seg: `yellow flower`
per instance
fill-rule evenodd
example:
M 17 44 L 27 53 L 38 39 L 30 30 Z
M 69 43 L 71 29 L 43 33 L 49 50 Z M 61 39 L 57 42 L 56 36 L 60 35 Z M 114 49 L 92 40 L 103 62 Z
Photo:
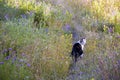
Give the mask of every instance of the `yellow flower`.
M 91 78 L 91 80 L 96 80 L 93 78 Z

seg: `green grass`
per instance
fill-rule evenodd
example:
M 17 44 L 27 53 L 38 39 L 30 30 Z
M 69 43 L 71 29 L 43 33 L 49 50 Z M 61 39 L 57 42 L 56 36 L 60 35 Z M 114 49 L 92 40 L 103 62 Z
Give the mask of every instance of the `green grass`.
M 116 80 L 120 79 L 120 49 L 120 38 L 119 34 L 120 32 L 119 28 L 120 26 L 119 21 L 120 11 L 119 7 L 120 3 L 119 0 L 111 0 L 107 1 L 97 0 L 87 0 L 85 3 L 85 0 L 78 0 L 74 1 L 66 0 L 67 5 L 62 4 L 65 8 L 53 4 L 46 0 L 45 1 L 39 0 L 38 2 L 35 0 L 0 0 L 0 80 L 38 80 L 67 80 L 65 79 L 71 80 L 69 76 L 70 76 L 71 59 L 70 54 L 72 46 L 72 36 L 71 31 L 66 32 L 62 29 L 64 25 L 68 25 L 75 29 L 77 27 L 73 25 L 75 24 L 81 25 L 85 29 L 77 34 L 82 34 L 82 33 L 86 36 L 87 40 L 87 44 L 85 46 L 84 56 L 77 64 L 78 70 L 71 73 L 77 75 L 75 80 Z M 110 27 L 112 27 L 113 32 L 109 31 Z M 36 25 L 35 21 L 40 22 Z
M 2 64 L 0 64 L 0 72 L 1 70 L 0 74 L 1 72 L 0 79 L 3 80 L 12 80 L 10 79 L 14 80 L 18 79 L 19 80 L 23 79 L 28 80 L 33 80 L 33 78 L 32 74 L 30 70 L 30 66 L 28 62 L 26 61 L 26 57 L 25 57 L 21 55 L 18 56 L 20 56 L 19 59 L 16 55 L 15 51 L 11 49 L 10 50 L 9 54 L 11 55 L 7 56 L 3 56 L 8 53 L 4 51 L 4 52 L 0 54 L 0 62 L 5 62 Z
M 69 53 L 71 49 L 71 35 L 69 34 L 64 33 L 62 30 L 55 28 L 54 29 L 50 28 L 32 28 L 33 24 L 31 23 L 31 19 L 19 19 L 19 21 L 16 21 L 16 19 L 12 21 L 3 22 L 1 29 L 1 51 L 7 50 L 8 51 L 4 54 L 1 53 L 1 61 L 4 62 L 4 58 L 10 55 L 12 55 L 12 52 L 9 51 L 9 48 L 11 48 L 16 52 L 17 58 L 21 58 L 20 54 L 25 53 L 27 57 L 27 59 L 26 57 L 28 63 L 30 63 L 30 70 L 28 67 L 28 71 L 25 67 L 24 69 L 25 65 L 22 66 L 24 67 L 20 67 L 20 71 L 21 71 L 18 75 L 22 76 L 21 77 L 17 76 L 16 71 L 17 67 L 15 63 L 14 67 L 10 62 L 7 62 L 7 64 L 3 64 L 0 66 L 3 66 L 6 68 L 10 66 L 10 70 L 11 69 L 11 67 L 13 72 L 7 71 L 12 74 L 7 78 L 3 76 L 8 74 L 6 70 L 3 69 L 3 67 L 0 68 L 6 73 L 2 73 L 5 74 L 2 76 L 1 77 L 2 80 L 9 80 L 12 75 L 14 75 L 16 76 L 11 78 L 15 79 L 19 79 L 20 80 L 25 78 L 27 74 L 28 75 L 32 77 L 29 77 L 32 79 L 33 77 L 37 79 L 52 79 L 50 80 L 57 79 L 64 79 L 67 75 L 69 64 L 70 62 Z M 29 75 L 29 73 L 30 71 L 31 75 Z M 25 72 L 29 71 L 28 72 L 28 73 Z M 14 69 L 15 66 L 15 71 Z M 17 61 L 16 63 L 18 63 Z

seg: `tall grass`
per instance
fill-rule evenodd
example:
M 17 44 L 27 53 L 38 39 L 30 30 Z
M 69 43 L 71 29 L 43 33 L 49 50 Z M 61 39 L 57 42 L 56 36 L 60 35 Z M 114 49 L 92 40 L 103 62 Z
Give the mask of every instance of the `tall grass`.
M 107 35 L 104 33 L 100 33 L 102 34 L 97 34 L 94 36 L 91 37 L 93 38 L 89 38 L 88 43 L 86 46 L 85 54 L 86 52 L 85 59 L 82 61 L 85 61 L 83 66 L 86 66 L 86 67 L 87 69 L 84 68 L 83 70 L 83 68 L 81 69 L 82 71 L 85 70 L 84 72 L 86 72 L 90 74 L 91 72 L 91 76 L 88 76 L 88 79 L 93 78 L 96 80 L 96 79 L 99 80 L 103 79 L 104 80 L 114 80 L 119 79 L 120 75 L 119 74 L 119 67 L 120 69 L 119 65 L 120 67 L 119 60 L 120 55 L 119 52 L 119 48 L 120 48 L 119 46 L 120 42 L 119 44 L 119 39 L 116 35 L 110 36 L 112 35 Z M 87 67 L 88 66 L 90 67 L 87 68 Z M 93 46 L 90 46 L 91 45 Z
M 77 71 L 74 75 L 73 73 L 73 77 L 76 76 L 75 80 L 114 80 L 119 79 L 120 75 L 119 74 L 119 67 L 120 69 L 119 59 L 120 55 L 119 54 L 119 26 L 120 28 L 119 22 L 119 18 L 120 14 L 119 7 L 120 2 L 117 0 L 110 0 L 105 1 L 101 0 L 78 0 L 74 1 L 70 0 L 67 0 L 67 8 L 73 16 L 73 24 L 79 23 L 79 27 L 81 27 L 81 25 L 85 28 L 83 33 L 85 33 L 87 38 L 87 42 L 85 51 L 85 55 L 83 59 L 79 61 L 77 65 L 79 69 Z M 69 76 L 68 79 L 69 80 L 71 79 L 72 80 L 71 76 Z M 76 27 L 75 25 L 74 27 Z M 80 76 L 77 76 L 78 75 Z
M 88 30 L 96 31 L 100 30 L 98 31 L 103 31 L 104 26 L 105 24 L 108 28 L 113 27 L 114 27 L 114 31 L 116 32 L 120 32 L 118 30 L 120 25 L 119 23 L 120 11 L 119 7 L 120 3 L 119 0 L 105 0 L 107 1 L 99 0 L 79 0 L 75 1 L 67 0 L 68 8 L 69 6 L 68 10 L 70 10 L 70 11 L 73 15 L 73 17 L 77 23 L 79 23 L 83 26 Z
M 33 77 L 37 79 L 54 79 L 65 78 L 65 77 L 67 74 L 70 61 L 69 54 L 71 47 L 71 35 L 69 34 L 64 33 L 62 30 L 55 28 L 54 29 L 50 28 L 42 28 L 38 29 L 36 28 L 32 28 L 33 25 L 29 19 L 19 19 L 19 21 L 16 21 L 16 19 L 12 21 L 8 21 L 2 25 L 1 30 L 1 51 L 7 50 L 6 54 L 5 55 L 1 53 L 1 61 L 4 61 L 4 58 L 11 55 L 12 54 L 9 50 L 9 48 L 12 48 L 14 52 L 15 51 L 18 58 L 20 58 L 19 54 L 20 56 L 23 52 L 24 53 L 26 54 L 28 63 L 30 63 L 30 70 L 28 70 L 32 73 L 32 77 Z M 12 69 L 11 63 L 8 63 Z M 14 71 L 12 75 L 16 75 Z M 4 65 L 7 67 L 9 67 L 5 64 L 2 65 Z M 19 77 L 16 77 L 16 79 L 19 79 Z M 6 75 L 8 74 L 4 73 L 2 74 L 6 74 Z M 24 79 L 24 78 L 25 77 L 21 78 Z M 25 71 L 27 70 L 22 70 Z M 3 77 L 5 76 L 0 76 Z M 21 73 L 20 75 L 22 75 Z M 10 78 L 9 76 L 8 78 Z M 17 70 L 17 67 L 16 68 Z
M 99 0 L 75 0 L 77 1 L 66 0 L 65 3 L 58 6 L 53 4 L 46 0 L 45 1 L 41 0 L 0 0 L 0 11 L 1 9 L 0 16 L 0 80 L 23 80 L 21 79 L 28 80 L 67 80 L 65 79 L 72 80 L 118 80 L 120 77 L 120 49 L 119 43 L 120 45 L 119 26 L 120 26 L 119 21 L 120 11 L 119 7 L 120 3 L 119 0 L 105 0 L 107 1 Z M 76 65 L 78 69 L 71 75 L 69 70 L 71 62 L 70 54 L 72 46 L 72 40 L 73 36 L 68 26 L 77 27 L 73 25 L 78 23 L 79 27 L 83 26 L 85 28 L 79 34 L 84 33 L 87 39 L 87 44 L 85 45 L 84 56 Z M 68 32 L 65 32 L 63 27 L 64 25 Z M 35 21 L 39 21 L 37 26 Z M 75 74 L 75 78 L 73 78 Z
M 64 79 L 67 75 L 69 65 L 70 61 L 69 54 L 71 47 L 71 40 L 72 36 L 71 34 L 67 34 L 62 30 L 62 26 L 66 24 L 70 18 L 69 17 L 69 13 L 67 12 L 63 13 L 58 6 L 53 7 L 49 4 L 47 4 L 44 2 L 29 1 L 25 0 L 20 1 L 8 0 L 10 1 L 6 0 L 0 2 L 4 3 L 2 7 L 6 9 L 5 5 L 6 6 L 11 10 L 15 10 L 14 11 L 10 11 L 4 10 L 6 11 L 2 16 L 5 20 L 6 21 L 1 21 L 0 32 L 1 37 L 0 38 L 0 42 L 1 46 L 0 50 L 1 52 L 0 63 L 0 71 L 1 77 L 0 75 L 0 80 L 4 80 L 19 79 L 17 80 L 25 79 L 25 80 L 29 79 L 29 80 L 34 78 L 36 80 L 42 79 L 44 80 L 48 79 L 53 80 Z M 43 13 L 42 15 L 38 15 L 38 17 L 36 18 L 41 21 L 37 27 L 34 23 L 35 13 L 39 13 L 41 10 Z M 46 22 L 49 24 L 49 28 L 44 25 L 40 25 Z M 42 18 L 47 19 L 45 21 L 40 18 L 37 18 L 40 17 L 44 17 Z M 12 64 L 13 59 L 16 58 L 14 64 Z M 25 57 L 24 59 L 21 55 L 24 53 Z M 6 57 L 10 57 L 10 59 L 6 61 Z M 12 48 L 12 51 L 8 50 Z M 6 77 L 5 76 L 9 75 L 10 76 Z M 6 68 L 8 68 L 9 67 L 8 71 Z M 18 69 L 19 71 L 16 70 Z

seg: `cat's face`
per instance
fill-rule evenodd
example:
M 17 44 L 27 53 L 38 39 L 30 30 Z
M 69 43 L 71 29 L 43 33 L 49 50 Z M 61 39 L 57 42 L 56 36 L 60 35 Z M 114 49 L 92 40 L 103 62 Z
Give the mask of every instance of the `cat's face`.
M 82 38 L 80 41 L 81 44 L 85 45 L 86 43 L 86 38 Z

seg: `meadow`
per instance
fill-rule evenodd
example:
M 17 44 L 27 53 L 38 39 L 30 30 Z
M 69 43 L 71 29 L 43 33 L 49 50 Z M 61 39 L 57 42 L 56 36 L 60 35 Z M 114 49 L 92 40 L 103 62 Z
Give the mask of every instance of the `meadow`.
M 0 0 L 0 80 L 119 80 L 120 78 L 120 20 L 120 0 L 105 0 L 107 1 L 99 0 L 43 0 Z M 73 43 L 83 37 L 86 37 L 87 41 L 84 51 L 84 57 L 77 62 L 75 68 L 71 69 L 72 64 L 72 60 L 70 56 L 71 51 Z

